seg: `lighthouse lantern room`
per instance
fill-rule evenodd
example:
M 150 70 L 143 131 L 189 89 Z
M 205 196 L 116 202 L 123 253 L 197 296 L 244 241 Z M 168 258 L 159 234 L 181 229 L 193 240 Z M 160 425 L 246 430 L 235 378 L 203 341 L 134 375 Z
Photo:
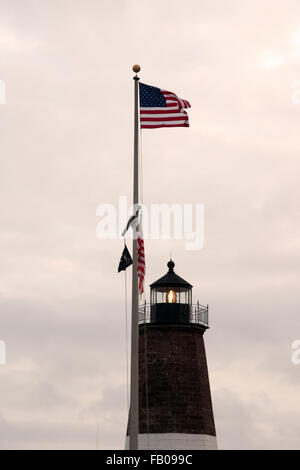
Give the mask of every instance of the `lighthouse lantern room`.
M 197 449 L 208 450 L 217 448 L 215 428 L 203 334 L 208 328 L 208 306 L 192 303 L 192 285 L 176 274 L 174 270 L 175 264 L 171 259 L 167 265 L 169 270 L 165 275 L 150 285 L 151 291 L 151 303 L 140 306 L 139 311 L 139 422 L 138 449 L 166 450 Z M 126 448 L 128 448 L 128 435 Z

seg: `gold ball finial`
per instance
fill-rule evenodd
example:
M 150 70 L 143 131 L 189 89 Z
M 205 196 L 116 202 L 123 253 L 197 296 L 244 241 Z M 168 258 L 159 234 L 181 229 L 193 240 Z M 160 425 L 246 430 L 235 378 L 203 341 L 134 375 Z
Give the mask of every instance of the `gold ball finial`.
M 137 64 L 135 64 L 132 68 L 132 70 L 136 73 L 138 73 L 141 69 L 141 67 Z

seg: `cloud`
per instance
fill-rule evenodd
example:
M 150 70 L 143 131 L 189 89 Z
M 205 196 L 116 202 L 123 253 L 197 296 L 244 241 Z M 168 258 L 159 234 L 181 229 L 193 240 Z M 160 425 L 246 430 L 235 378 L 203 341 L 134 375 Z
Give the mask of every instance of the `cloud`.
M 119 195 L 132 196 L 133 107 L 132 64 L 141 62 L 143 82 L 171 89 L 191 102 L 189 129 L 145 131 L 142 138 L 143 190 L 144 203 L 203 203 L 205 207 L 205 244 L 201 252 L 185 252 L 185 240 L 146 241 L 147 285 L 164 274 L 171 250 L 178 273 L 194 285 L 193 300 L 210 305 L 210 329 L 205 336 L 219 444 L 221 448 L 299 448 L 299 406 L 297 396 L 299 369 L 290 362 L 290 343 L 299 337 L 298 273 L 299 269 L 299 107 L 292 104 L 293 83 L 298 80 L 298 1 L 278 1 L 269 17 L 260 14 L 267 2 L 206 1 L 168 2 L 129 1 L 75 2 L 21 2 L 12 0 L 9 5 L 1 5 L 0 63 L 7 94 L 7 104 L 1 107 L 0 239 L 1 249 L 1 314 L 0 337 L 7 345 L 7 365 L 0 367 L 0 429 L 5 438 L 0 445 L 4 448 L 95 448 L 98 421 L 102 448 L 123 448 L 127 420 L 126 329 L 123 274 L 116 274 L 122 247 L 122 240 L 99 241 L 96 237 L 96 208 L 103 202 L 117 204 Z M 262 68 L 258 63 L 268 50 L 276 67 Z

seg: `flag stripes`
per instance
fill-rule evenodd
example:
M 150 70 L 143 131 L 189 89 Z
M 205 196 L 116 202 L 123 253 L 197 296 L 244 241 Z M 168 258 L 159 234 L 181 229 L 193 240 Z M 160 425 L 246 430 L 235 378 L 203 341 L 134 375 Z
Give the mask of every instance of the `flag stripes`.
M 137 239 L 137 268 L 138 282 L 138 286 L 139 294 L 142 295 L 144 291 L 145 266 L 145 258 L 144 245 L 144 241 L 142 237 L 142 235 L 139 235 Z
M 162 90 L 151 86 L 140 83 L 140 124 L 141 128 L 177 127 L 189 127 L 189 120 L 188 115 L 185 109 L 191 107 L 189 102 L 180 98 L 175 94 L 166 90 Z

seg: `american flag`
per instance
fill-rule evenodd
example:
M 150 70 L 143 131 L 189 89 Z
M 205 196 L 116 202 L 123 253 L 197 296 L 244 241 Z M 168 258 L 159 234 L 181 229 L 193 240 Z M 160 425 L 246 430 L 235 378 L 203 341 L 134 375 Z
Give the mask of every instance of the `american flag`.
M 140 83 L 140 122 L 141 128 L 179 127 L 189 127 L 189 120 L 188 115 L 184 108 L 189 108 L 191 107 L 188 101 L 181 99 L 174 93 L 151 86 Z
M 140 231 L 140 235 L 138 235 L 137 242 L 137 268 L 138 282 L 138 286 L 139 294 L 142 295 L 144 291 L 145 266 L 145 260 L 144 243 L 143 236 L 141 232 Z

